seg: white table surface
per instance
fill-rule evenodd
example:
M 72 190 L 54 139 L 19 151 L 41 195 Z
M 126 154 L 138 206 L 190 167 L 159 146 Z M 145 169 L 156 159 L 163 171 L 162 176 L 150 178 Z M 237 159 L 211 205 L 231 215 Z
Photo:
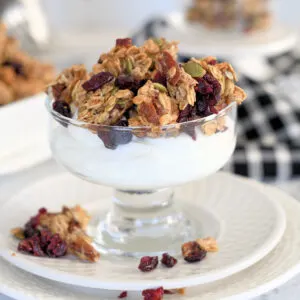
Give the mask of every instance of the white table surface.
M 24 186 L 29 177 L 27 174 L 34 174 L 34 178 L 39 178 L 45 176 L 48 172 L 52 172 L 58 168 L 56 164 L 52 161 L 48 161 L 44 163 L 33 168 L 29 170 L 25 170 L 14 175 L 0 176 L 0 190 L 2 185 L 8 185 L 12 188 L 21 188 L 21 186 L 16 187 L 14 182 L 20 178 L 22 178 L 22 185 Z M 300 290 L 300 275 L 280 287 L 267 294 L 257 298 L 254 300 L 299 300 Z M 291 182 L 280 184 L 279 186 L 286 191 L 292 195 L 300 200 L 300 179 Z M 12 299 L 4 295 L 0 294 L 0 300 L 12 300 Z

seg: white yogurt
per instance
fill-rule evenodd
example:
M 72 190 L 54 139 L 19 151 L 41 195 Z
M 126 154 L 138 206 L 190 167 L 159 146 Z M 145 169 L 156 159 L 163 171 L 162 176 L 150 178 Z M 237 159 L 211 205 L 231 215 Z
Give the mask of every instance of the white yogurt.
M 134 139 L 128 144 L 119 146 L 114 150 L 107 149 L 97 135 L 92 133 L 88 130 L 70 125 L 67 129 L 60 125 L 51 132 L 51 147 L 55 158 L 69 170 L 91 181 L 124 190 L 146 190 L 173 186 L 183 184 L 209 175 L 220 169 L 229 159 L 234 149 L 236 140 L 234 124 L 229 118 L 226 123 L 228 128 L 225 132 L 220 132 L 211 136 L 204 135 L 198 128 L 196 142 L 188 135 L 183 133 L 176 137 L 166 138 L 154 138 Z

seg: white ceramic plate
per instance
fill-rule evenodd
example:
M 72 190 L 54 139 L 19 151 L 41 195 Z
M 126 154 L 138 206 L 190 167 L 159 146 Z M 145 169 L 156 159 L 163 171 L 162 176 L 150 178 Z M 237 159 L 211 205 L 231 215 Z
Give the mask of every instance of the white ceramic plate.
M 287 227 L 282 239 L 273 251 L 256 264 L 245 270 L 237 274 L 216 282 L 187 289 L 186 296 L 178 297 L 178 299 L 187 300 L 214 300 L 218 299 L 235 300 L 245 300 L 258 296 L 271 290 L 286 282 L 299 272 L 300 268 L 300 204 L 290 196 L 277 189 L 269 187 L 267 188 L 261 184 L 250 182 L 253 187 L 258 188 L 272 198 L 280 203 L 284 209 L 287 221 Z M 48 299 L 67 300 L 78 300 L 82 299 L 91 300 L 96 300 L 116 299 L 120 292 L 114 291 L 109 292 L 98 289 L 92 289 L 76 287 L 47 280 L 25 272 L 15 267 L 0 259 L 0 292 L 19 300 L 30 300 L 37 299 L 44 300 Z M 140 292 L 129 293 L 128 300 L 141 299 Z M 174 295 L 165 299 L 177 299 Z M 233 178 L 230 174 L 226 176 Z
M 296 44 L 297 38 L 296 32 L 282 24 L 274 24 L 270 29 L 263 31 L 247 35 L 236 32 L 212 31 L 205 29 L 199 25 L 190 23 L 185 20 L 184 14 L 180 13 L 173 13 L 168 15 L 168 21 L 171 26 L 165 27 L 159 34 L 170 40 L 180 40 L 180 51 L 186 55 L 196 55 L 200 52 L 203 54 L 207 53 L 210 55 L 226 57 L 232 57 L 241 56 L 245 57 L 248 55 L 252 56 L 263 55 L 275 55 L 291 49 Z
M 47 131 L 48 121 L 48 117 L 45 106 L 45 94 L 41 94 L 4 106 L 0 108 L 0 175 L 3 175 L 25 169 L 43 161 L 51 157 L 51 153 L 49 149 Z
M 180 259 L 176 267 L 167 269 L 160 266 L 154 271 L 147 274 L 141 272 L 137 269 L 138 259 L 129 258 L 117 259 L 113 257 L 102 256 L 99 262 L 94 264 L 87 264 L 71 258 L 53 259 L 34 257 L 18 253 L 16 257 L 11 255 L 17 249 L 17 241 L 9 235 L 9 230 L 13 227 L 22 225 L 42 206 L 47 207 L 50 211 L 60 209 L 62 205 L 87 204 L 86 208 L 97 208 L 98 212 L 106 208 L 111 190 L 82 181 L 66 173 L 59 176 L 52 176 L 34 183 L 18 193 L 3 206 L 0 213 L 0 231 L 2 238 L 0 245 L 0 254 L 7 260 L 19 267 L 40 276 L 67 283 L 88 287 L 111 289 L 141 290 L 148 287 L 159 286 L 163 280 L 165 288 L 173 288 L 207 283 L 231 275 L 248 267 L 258 261 L 266 255 L 274 248 L 281 238 L 285 228 L 285 217 L 283 211 L 278 203 L 244 181 L 230 177 L 221 173 L 202 181 L 197 187 L 192 184 L 186 187 L 183 193 L 177 192 L 177 197 L 185 200 L 183 204 L 193 213 L 202 212 L 203 205 L 215 216 L 211 219 L 207 218 L 207 222 L 217 221 L 219 230 L 214 233 L 218 238 L 220 250 L 217 254 L 209 254 L 207 258 L 200 263 L 189 264 Z M 203 226 L 203 236 L 210 235 L 209 226 Z M 88 209 L 93 214 L 94 210 Z

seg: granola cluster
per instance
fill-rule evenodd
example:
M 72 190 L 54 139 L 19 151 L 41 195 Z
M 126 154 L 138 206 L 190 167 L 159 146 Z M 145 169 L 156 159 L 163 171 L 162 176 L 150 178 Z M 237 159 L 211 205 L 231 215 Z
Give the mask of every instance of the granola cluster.
M 7 104 L 16 100 L 36 94 L 43 91 L 48 84 L 54 79 L 55 75 L 54 69 L 51 65 L 42 63 L 29 56 L 29 55 L 20 50 L 18 42 L 14 38 L 7 36 L 5 25 L 0 22 L 0 105 Z
M 269 27 L 271 23 L 272 17 L 269 7 L 269 0 L 244 0 L 240 1 L 234 0 L 193 0 L 193 4 L 187 9 L 187 19 L 192 22 L 196 22 L 201 24 L 210 29 L 237 28 L 240 26 L 244 32 L 250 32 L 265 29 Z
M 140 47 L 133 45 L 130 38 L 124 39 L 117 39 L 115 47 L 108 52 L 101 55 L 98 61 L 93 67 L 93 71 L 89 74 L 83 65 L 76 65 L 63 71 L 50 86 L 55 102 L 64 101 L 64 106 L 55 104 L 52 108 L 64 116 L 65 105 L 71 105 L 77 111 L 74 115 L 77 119 L 93 125 L 108 125 L 137 127 L 139 126 L 151 128 L 147 135 L 154 137 L 158 136 L 161 126 L 180 123 L 205 117 L 212 114 L 216 114 L 232 102 L 242 103 L 246 96 L 245 92 L 235 85 L 237 77 L 230 63 L 218 63 L 215 57 L 209 57 L 202 59 L 193 59 L 181 65 L 177 60 L 177 42 L 169 42 L 164 39 L 149 39 Z
M 83 260 L 94 262 L 98 261 L 100 256 L 99 254 L 92 245 L 92 240 L 85 232 L 90 219 L 90 216 L 79 206 L 72 207 L 74 208 L 63 207 L 60 213 L 50 213 L 44 208 L 40 209 L 38 214 L 32 218 L 26 223 L 24 228 L 15 228 L 10 231 L 17 238 L 21 240 L 18 247 L 19 251 L 37 256 L 61 257 L 67 253 L 73 254 Z

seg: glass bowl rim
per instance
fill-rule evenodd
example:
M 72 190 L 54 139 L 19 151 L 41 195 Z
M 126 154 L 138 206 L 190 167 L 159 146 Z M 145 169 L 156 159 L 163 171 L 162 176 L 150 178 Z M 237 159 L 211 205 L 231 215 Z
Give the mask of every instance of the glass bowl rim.
M 233 108 L 237 109 L 237 104 L 235 101 L 231 103 L 221 110 L 220 110 L 218 114 L 212 114 L 208 116 L 193 120 L 180 123 L 174 123 L 166 125 L 156 126 L 125 126 L 107 125 L 95 124 L 82 121 L 66 117 L 55 111 L 52 109 L 53 98 L 48 95 L 45 100 L 46 107 L 48 112 L 52 115 L 52 117 L 58 121 L 62 122 L 67 125 L 72 125 L 77 127 L 90 128 L 99 128 L 115 130 L 129 131 L 136 130 L 148 130 L 154 127 L 162 130 L 166 130 L 174 128 L 180 126 L 186 126 L 192 124 L 204 123 L 210 121 L 214 120 L 221 116 L 231 109 Z

